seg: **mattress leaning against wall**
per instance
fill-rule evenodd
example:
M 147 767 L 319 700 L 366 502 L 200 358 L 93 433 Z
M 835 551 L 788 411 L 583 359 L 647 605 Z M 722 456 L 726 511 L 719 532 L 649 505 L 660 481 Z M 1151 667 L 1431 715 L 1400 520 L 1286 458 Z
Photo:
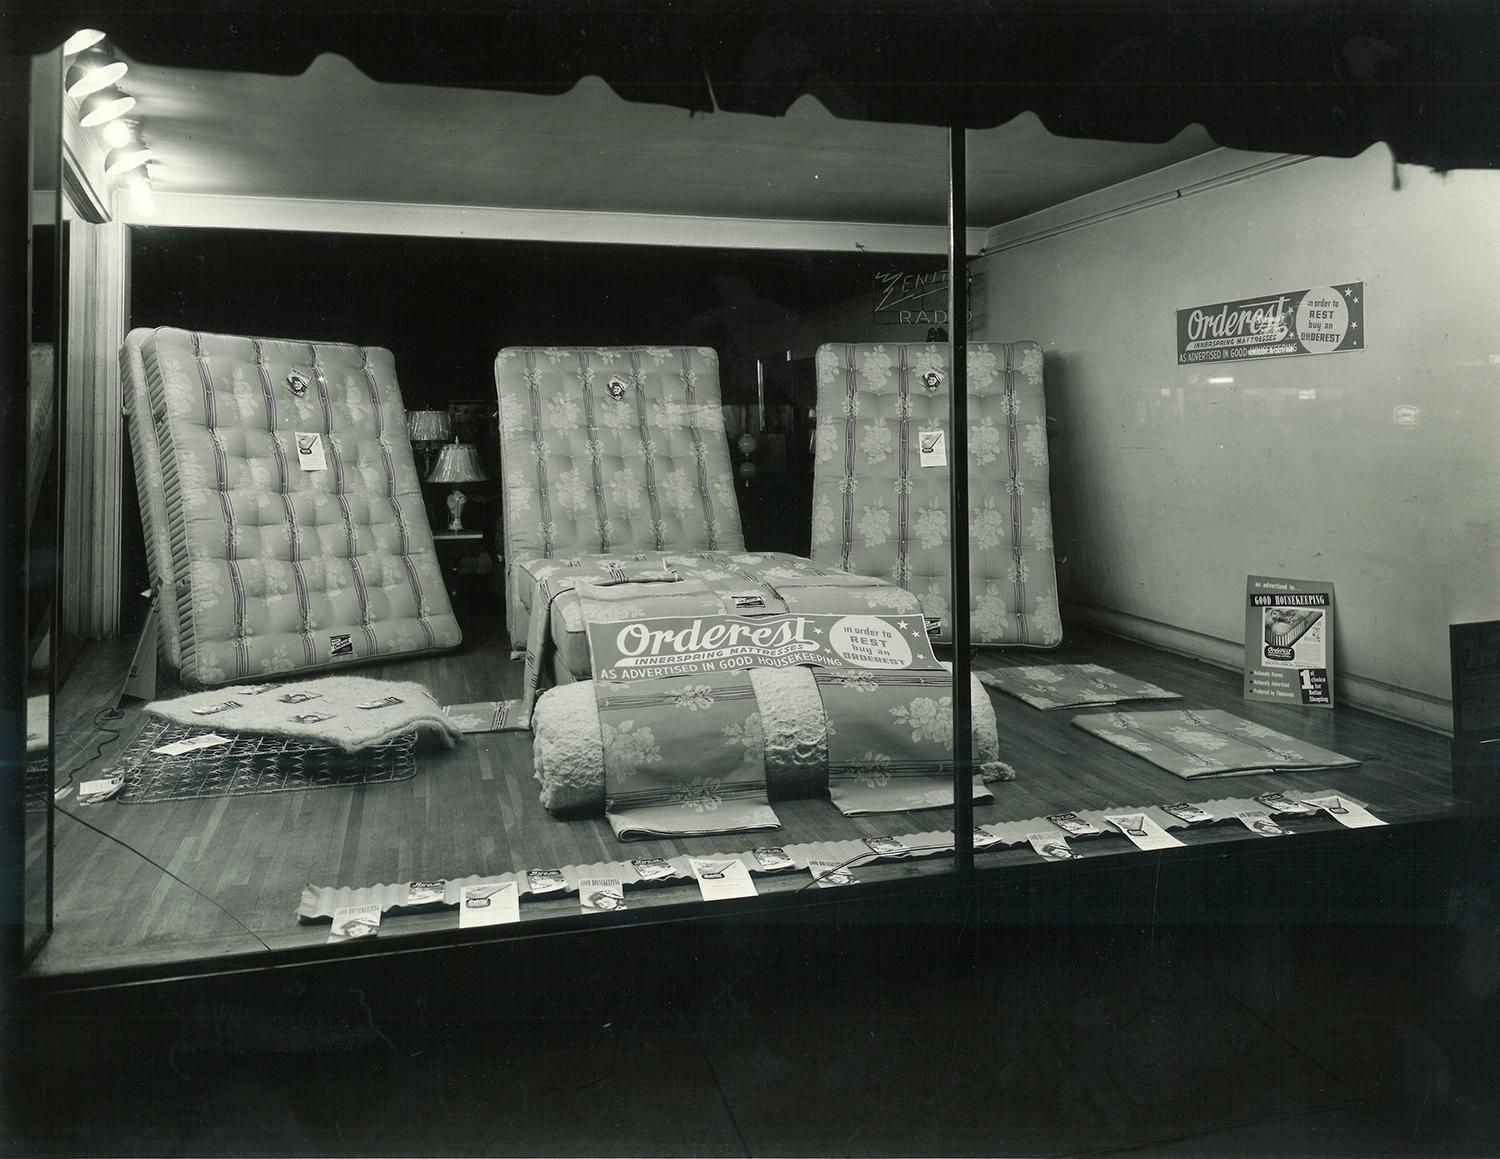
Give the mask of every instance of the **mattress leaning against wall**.
M 379 348 L 218 335 L 164 328 L 131 330 L 121 351 L 121 367 L 151 577 L 158 601 L 160 658 L 190 688 L 456 647 L 462 640 L 441 576 L 405 426 L 404 410 L 391 353 Z
M 948 433 L 951 383 L 947 344 L 858 343 L 821 345 L 817 352 L 817 421 L 811 556 L 815 563 L 891 580 L 920 597 L 925 615 L 941 618 L 940 640 L 952 640 Z M 1053 548 L 1042 350 L 1034 341 L 968 344 L 968 382 L 969 532 L 971 567 L 971 644 L 1052 647 L 1062 639 Z

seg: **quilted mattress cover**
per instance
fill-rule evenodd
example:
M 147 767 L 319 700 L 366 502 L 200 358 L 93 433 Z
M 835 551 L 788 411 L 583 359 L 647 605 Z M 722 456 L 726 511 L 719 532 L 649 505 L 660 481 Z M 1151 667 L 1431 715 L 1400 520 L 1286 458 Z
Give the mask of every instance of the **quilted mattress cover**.
M 132 330 L 121 349 L 121 368 L 152 580 L 158 595 L 160 656 L 188 687 L 208 686 L 377 658 L 450 649 L 462 641 L 439 569 L 405 427 L 404 410 L 391 353 L 385 349 L 219 335 L 161 328 Z M 298 450 L 318 435 L 322 460 Z
M 717 354 L 710 347 L 517 347 L 500 350 L 495 362 L 504 485 L 504 544 L 508 620 L 512 641 L 519 647 L 526 639 L 527 610 L 517 575 L 518 562 L 525 559 L 672 551 L 744 551 L 743 540 L 721 405 Z
M 817 564 L 889 579 L 919 596 L 926 615 L 942 618 L 941 640 L 952 640 L 949 505 L 950 467 L 922 464 L 922 434 L 941 431 L 947 444 L 951 375 L 946 344 L 869 344 L 822 345 L 816 354 L 817 422 L 811 556 Z M 1062 639 L 1053 550 L 1042 350 L 1037 343 L 1023 341 L 1011 343 L 971 343 L 968 348 L 968 376 L 971 591 L 971 643 L 1053 647 Z

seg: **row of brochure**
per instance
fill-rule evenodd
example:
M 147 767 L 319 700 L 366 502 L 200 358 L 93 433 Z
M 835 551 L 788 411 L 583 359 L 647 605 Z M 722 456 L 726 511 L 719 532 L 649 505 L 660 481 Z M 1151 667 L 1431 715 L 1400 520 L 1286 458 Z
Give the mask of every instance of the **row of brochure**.
M 1290 832 L 1277 819 L 1323 812 L 1349 829 L 1386 824 L 1357 802 L 1331 793 L 1297 800 L 1273 791 L 1254 798 L 1266 808 L 1236 810 L 1232 817 L 1257 837 L 1280 837 Z M 459 885 L 457 900 L 459 929 L 520 922 L 521 884 L 513 874 L 508 881 Z M 944 845 L 909 845 L 899 836 L 862 838 L 866 850 L 843 860 L 809 859 L 806 864 L 811 884 L 823 888 L 852 884 L 856 879 L 852 866 L 870 858 L 900 858 L 952 849 L 951 837 Z M 748 864 L 739 856 L 686 859 L 705 901 L 759 896 Z M 1051 862 L 1077 858 L 1068 838 L 1102 836 L 1110 832 L 1074 812 L 1047 816 L 1054 830 L 1029 833 L 1024 838 L 1038 856 Z M 1105 814 L 1100 818 L 1139 848 L 1150 850 L 1184 845 L 1146 811 Z M 623 878 L 603 875 L 578 878 L 577 889 L 581 913 L 606 913 L 628 909 Z M 378 901 L 334 908 L 329 942 L 344 942 L 377 934 L 383 907 Z M 448 882 L 412 882 L 405 886 L 400 908 L 410 910 L 443 906 L 449 895 Z M 561 869 L 533 869 L 525 872 L 526 892 L 535 896 L 570 891 L 570 883 Z M 642 857 L 628 863 L 639 883 L 665 882 L 682 876 L 668 859 Z M 782 847 L 751 850 L 759 872 L 783 874 L 798 869 L 795 861 Z M 1219 819 L 1199 805 L 1180 803 L 1161 807 L 1162 812 L 1189 826 L 1211 823 Z M 1008 843 L 982 826 L 974 828 L 974 849 L 981 850 Z

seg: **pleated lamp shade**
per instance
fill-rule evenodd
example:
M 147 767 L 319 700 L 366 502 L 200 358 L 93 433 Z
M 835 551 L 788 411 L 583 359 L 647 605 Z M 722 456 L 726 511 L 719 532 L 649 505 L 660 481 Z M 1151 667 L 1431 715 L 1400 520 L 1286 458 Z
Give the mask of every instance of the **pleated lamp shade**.
M 454 484 L 488 480 L 479 462 L 476 449 L 472 444 L 454 442 L 445 444 L 440 450 L 436 463 L 428 477 L 429 482 Z
M 437 442 L 444 441 L 450 436 L 451 430 L 449 414 L 446 410 L 423 410 L 407 412 L 407 420 L 410 442 Z

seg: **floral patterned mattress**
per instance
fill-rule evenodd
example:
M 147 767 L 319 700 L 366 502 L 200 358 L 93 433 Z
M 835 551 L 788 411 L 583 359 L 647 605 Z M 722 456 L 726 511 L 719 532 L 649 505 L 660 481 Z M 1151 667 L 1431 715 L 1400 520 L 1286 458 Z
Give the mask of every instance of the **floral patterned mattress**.
M 817 564 L 889 579 L 919 596 L 925 614 L 942 619 L 941 640 L 952 640 L 949 511 L 950 461 L 948 454 L 950 372 L 947 345 L 850 344 L 821 346 L 817 353 L 818 407 L 811 556 Z M 971 592 L 971 643 L 1054 647 L 1062 638 L 1053 552 L 1042 350 L 1035 342 L 969 344 L 968 377 Z
M 449 649 L 462 642 L 438 565 L 405 425 L 405 414 L 391 354 L 384 349 L 218 335 L 164 328 L 131 330 L 121 351 L 121 368 L 152 581 L 158 597 L 160 658 L 191 688 L 281 673 L 332 668 L 360 660 Z
M 721 402 L 717 353 L 709 347 L 517 347 L 500 350 L 495 365 L 504 488 L 504 549 L 509 632 L 517 651 L 528 638 L 529 603 L 517 569 L 522 561 L 596 555 L 632 556 L 639 552 L 744 551 Z

